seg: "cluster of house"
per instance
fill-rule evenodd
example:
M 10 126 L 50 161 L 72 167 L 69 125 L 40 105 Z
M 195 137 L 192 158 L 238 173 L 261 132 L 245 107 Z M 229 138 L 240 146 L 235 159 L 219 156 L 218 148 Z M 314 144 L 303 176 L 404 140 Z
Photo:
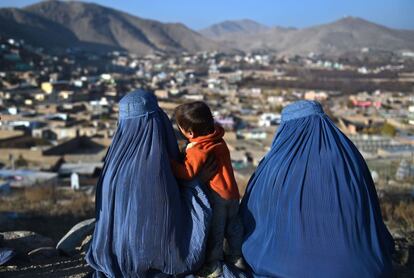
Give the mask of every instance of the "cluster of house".
M 33 48 L 22 41 L 0 38 L 0 191 L 8 184 L 16 187 L 37 184 L 52 180 L 65 181 L 75 189 L 96 179 L 102 167 L 103 159 L 117 125 L 117 102 L 127 93 L 137 88 L 143 88 L 153 91 L 159 101 L 160 106 L 171 116 L 174 108 L 179 104 L 188 101 L 206 101 L 212 109 L 215 118 L 226 130 L 225 138 L 230 148 L 236 175 L 244 184 L 267 151 L 281 120 L 281 108 L 298 99 L 319 100 L 345 133 L 349 134 L 367 159 L 403 159 L 411 166 L 414 143 L 414 98 L 408 94 L 392 91 L 362 92 L 350 95 L 324 88 L 296 88 L 250 85 L 247 80 L 292 80 L 288 73 L 292 67 L 324 68 L 328 71 L 357 70 L 361 67 L 322 61 L 318 58 L 307 57 L 281 58 L 271 54 L 227 54 L 214 52 L 174 55 L 153 54 L 142 57 L 118 51 L 106 53 L 87 53 L 78 49 L 69 49 L 59 54 L 48 54 L 42 49 Z

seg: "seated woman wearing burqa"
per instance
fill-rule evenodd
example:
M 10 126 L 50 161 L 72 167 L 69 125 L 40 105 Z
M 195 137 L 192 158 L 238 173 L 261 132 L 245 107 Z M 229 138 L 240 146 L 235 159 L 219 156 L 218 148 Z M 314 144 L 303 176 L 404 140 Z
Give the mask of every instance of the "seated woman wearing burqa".
M 96 225 L 91 245 L 86 257 L 87 262 L 95 271 L 95 277 L 157 277 L 171 275 L 183 275 L 197 270 L 203 262 L 206 237 L 211 210 L 206 197 L 197 179 L 185 184 L 178 184 L 170 168 L 170 159 L 177 159 L 179 154 L 177 143 L 171 123 L 165 113 L 159 108 L 154 94 L 142 91 L 137 91 L 127 95 L 120 101 L 118 127 L 105 159 L 103 171 L 97 185 L 96 210 Z M 214 172 L 214 162 L 206 170 L 202 171 L 206 181 Z
M 282 122 L 275 137 L 270 150 L 258 166 L 249 183 L 241 207 L 241 212 L 246 233 L 242 252 L 255 277 L 319 277 L 335 278 L 370 277 L 392 277 L 391 253 L 393 249 L 393 240 L 383 222 L 376 192 L 369 170 L 363 158 L 351 141 L 338 129 L 324 112 L 319 103 L 308 101 L 300 101 L 287 106 L 282 112 Z

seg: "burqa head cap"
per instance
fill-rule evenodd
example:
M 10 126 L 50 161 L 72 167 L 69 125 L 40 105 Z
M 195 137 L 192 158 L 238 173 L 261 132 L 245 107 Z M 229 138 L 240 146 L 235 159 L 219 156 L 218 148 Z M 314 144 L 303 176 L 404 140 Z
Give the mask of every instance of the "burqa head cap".
M 140 89 L 129 93 L 122 98 L 119 103 L 119 119 L 123 119 L 143 116 L 160 110 L 158 105 L 157 100 L 154 94 L 141 89 Z
M 291 120 L 309 116 L 314 115 L 323 115 L 324 113 L 323 109 L 319 102 L 313 101 L 304 100 L 300 100 L 300 101 L 295 102 L 285 107 L 282 111 L 282 122 L 285 122 Z

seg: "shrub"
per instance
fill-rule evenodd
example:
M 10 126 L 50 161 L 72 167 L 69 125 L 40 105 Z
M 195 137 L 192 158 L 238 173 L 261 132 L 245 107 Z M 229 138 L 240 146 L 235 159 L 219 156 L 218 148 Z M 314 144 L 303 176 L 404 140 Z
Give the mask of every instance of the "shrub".
M 28 165 L 28 161 L 21 155 L 19 155 L 19 156 L 15 162 L 15 166 L 19 168 L 23 167 L 27 167 Z
M 53 201 L 55 198 L 55 189 L 53 185 L 36 185 L 38 186 L 29 187 L 25 188 L 24 192 L 24 196 L 25 200 L 32 203 L 46 201 Z
M 384 220 L 388 222 L 389 226 L 398 227 L 406 231 L 414 231 L 414 200 L 402 200 L 398 202 L 384 201 L 381 202 L 381 207 Z
M 384 124 L 381 129 L 381 133 L 384 135 L 391 136 L 395 136 L 397 131 L 395 127 L 392 125 L 388 123 L 384 123 Z

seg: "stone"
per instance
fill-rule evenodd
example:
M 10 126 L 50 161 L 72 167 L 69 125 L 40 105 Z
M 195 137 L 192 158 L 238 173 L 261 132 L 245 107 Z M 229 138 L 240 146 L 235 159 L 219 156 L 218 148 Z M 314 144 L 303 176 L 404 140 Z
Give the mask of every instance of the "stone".
M 95 220 L 94 218 L 88 219 L 81 222 L 72 227 L 69 231 L 59 242 L 55 248 L 65 254 L 71 256 L 77 253 L 77 248 L 83 241 L 87 236 L 92 234 L 95 226 Z
M 59 256 L 59 252 L 53 247 L 40 247 L 29 252 L 28 254 L 30 261 L 35 262 L 42 262 L 48 259 Z
M 49 238 L 30 231 L 10 231 L 8 232 L 4 232 L 0 233 L 3 237 L 3 247 L 12 249 L 20 256 L 27 256 L 28 253 L 33 250 L 42 247 L 54 247 L 54 241 Z

